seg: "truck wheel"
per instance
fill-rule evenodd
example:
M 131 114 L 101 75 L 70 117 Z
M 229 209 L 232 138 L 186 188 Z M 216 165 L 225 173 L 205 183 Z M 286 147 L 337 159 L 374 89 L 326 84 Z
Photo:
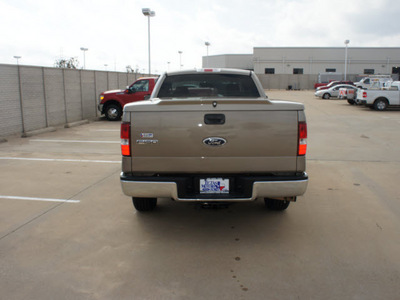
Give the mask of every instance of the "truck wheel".
M 105 110 L 105 115 L 108 121 L 117 121 L 121 119 L 122 114 L 122 110 L 120 106 L 115 104 L 111 104 L 107 106 Z
M 269 198 L 266 198 L 264 199 L 266 207 L 271 210 L 280 211 L 287 209 L 291 201 L 273 199 Z
M 329 99 L 330 98 L 330 94 L 326 93 L 323 95 L 323 99 Z
M 355 103 L 355 101 L 350 99 L 347 100 L 347 101 L 350 105 L 354 105 Z
M 382 98 L 378 98 L 374 103 L 373 106 L 375 110 L 377 110 L 382 111 L 387 109 L 388 105 L 388 101 L 386 99 Z
M 136 210 L 141 212 L 150 211 L 154 210 L 157 204 L 157 198 L 134 198 L 134 197 L 132 198 L 133 204 Z

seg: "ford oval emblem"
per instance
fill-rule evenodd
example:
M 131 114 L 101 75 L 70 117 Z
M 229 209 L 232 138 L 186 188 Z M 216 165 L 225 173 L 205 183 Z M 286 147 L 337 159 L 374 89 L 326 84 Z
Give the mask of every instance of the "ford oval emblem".
M 205 145 L 212 146 L 222 146 L 228 142 L 223 138 L 219 137 L 210 137 L 205 139 L 204 138 L 203 142 Z

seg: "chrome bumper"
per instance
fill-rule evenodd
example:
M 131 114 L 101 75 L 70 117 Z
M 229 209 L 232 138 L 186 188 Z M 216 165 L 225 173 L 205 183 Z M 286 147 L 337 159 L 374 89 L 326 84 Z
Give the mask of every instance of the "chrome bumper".
M 253 201 L 259 198 L 274 198 L 293 197 L 303 195 L 306 191 L 308 183 L 308 178 L 306 173 L 303 174 L 305 179 L 299 180 L 269 181 L 254 181 L 252 188 L 252 195 L 248 198 L 221 198 L 217 197 L 203 198 L 190 197 L 180 198 L 178 194 L 177 182 L 143 181 L 125 180 L 121 173 L 121 183 L 122 189 L 125 195 L 133 197 L 154 198 L 171 198 L 176 201 L 188 202 L 199 201 L 217 201 L 238 202 Z

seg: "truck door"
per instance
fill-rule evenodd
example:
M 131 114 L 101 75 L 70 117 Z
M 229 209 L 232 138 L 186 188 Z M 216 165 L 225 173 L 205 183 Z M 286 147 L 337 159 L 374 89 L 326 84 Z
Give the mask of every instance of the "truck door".
M 146 96 L 151 94 L 150 85 L 150 83 L 148 79 L 143 79 L 135 82 L 129 87 L 128 92 L 123 95 L 123 99 L 124 105 L 131 102 L 140 101 L 145 99 L 145 95 Z

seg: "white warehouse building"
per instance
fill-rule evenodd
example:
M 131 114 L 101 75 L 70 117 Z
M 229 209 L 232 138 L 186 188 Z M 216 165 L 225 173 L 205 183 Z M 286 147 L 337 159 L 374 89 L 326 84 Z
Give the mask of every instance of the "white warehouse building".
M 257 75 L 266 89 L 287 88 L 290 86 L 297 89 L 312 89 L 318 80 L 318 75 L 322 73 L 342 74 L 342 79 L 346 76 L 347 80 L 355 81 L 367 75 L 377 75 L 390 74 L 397 80 L 400 72 L 400 48 L 390 47 L 347 47 L 347 69 L 345 73 L 345 67 L 346 47 L 255 47 L 252 54 L 233 54 L 206 56 L 203 57 L 203 67 L 228 68 L 239 68 L 243 69 L 254 70 Z

